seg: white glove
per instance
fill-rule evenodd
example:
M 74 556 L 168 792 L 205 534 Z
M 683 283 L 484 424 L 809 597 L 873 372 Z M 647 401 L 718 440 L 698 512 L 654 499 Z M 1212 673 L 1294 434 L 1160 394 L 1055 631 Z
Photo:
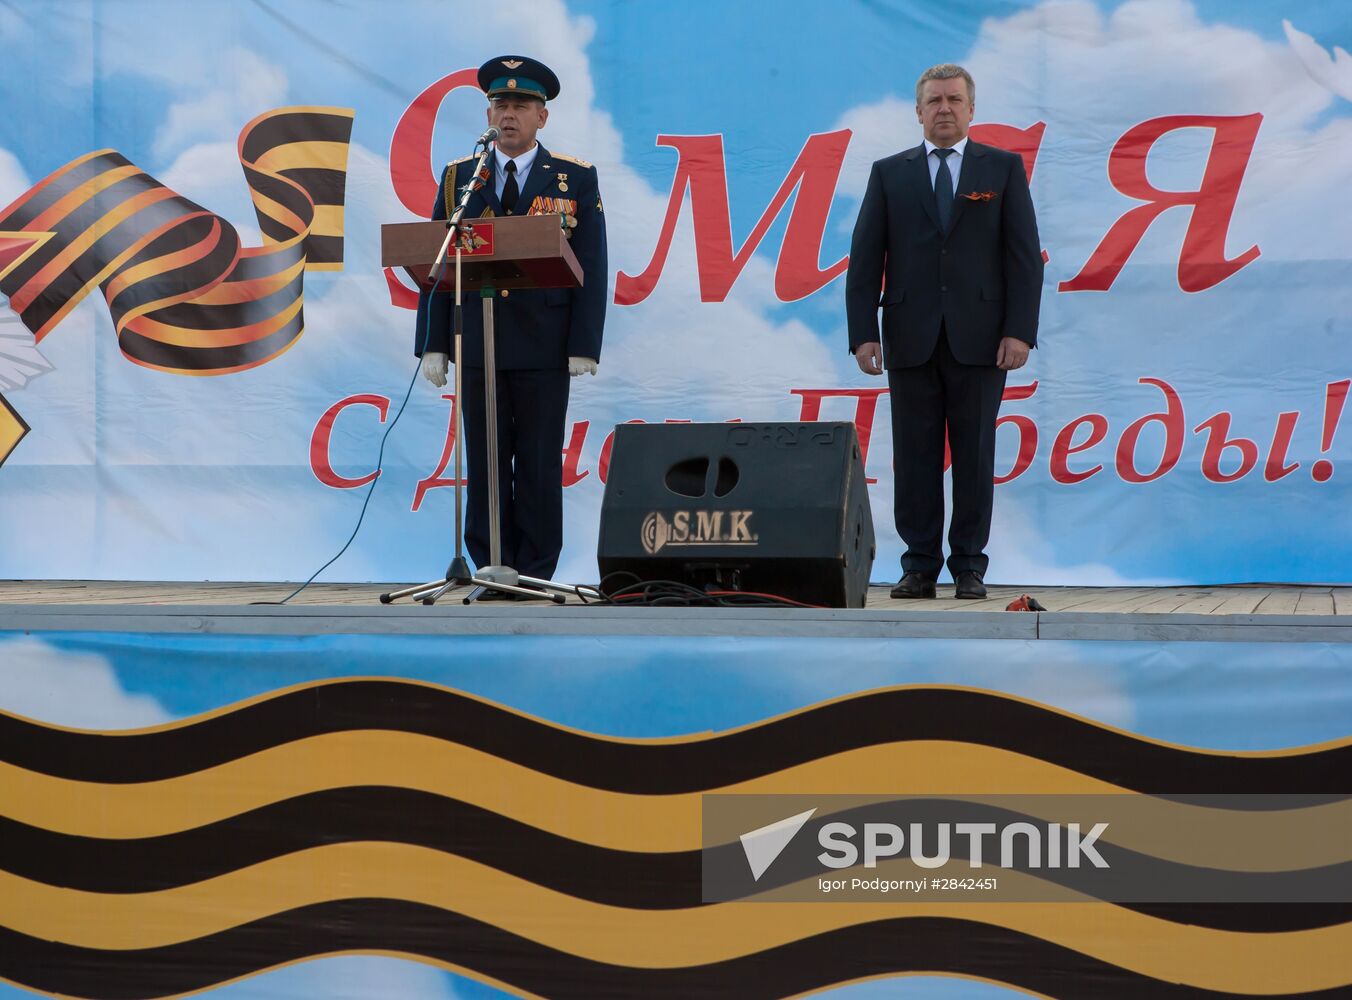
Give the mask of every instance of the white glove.
M 589 358 L 575 357 L 570 357 L 568 361 L 568 369 L 570 376 L 576 377 L 585 373 L 595 376 L 598 369 L 598 361 Z
M 421 371 L 424 378 L 438 388 L 446 386 L 449 361 L 448 354 L 436 352 L 427 352 L 423 354 Z

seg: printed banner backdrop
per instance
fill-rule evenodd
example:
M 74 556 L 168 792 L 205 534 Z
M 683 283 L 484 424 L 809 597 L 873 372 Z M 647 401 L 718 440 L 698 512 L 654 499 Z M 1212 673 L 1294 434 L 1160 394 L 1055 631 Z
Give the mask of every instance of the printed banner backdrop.
M 1347 904 L 935 903 L 700 903 L 701 792 L 943 794 L 991 792 L 1300 795 L 1296 816 L 1317 792 L 1346 801 L 1352 700 L 1347 644 L 1306 643 L 686 638 L 595 636 L 239 636 L 0 632 L 0 996 L 162 996 L 203 989 L 220 998 L 482 998 L 516 994 L 580 997 L 784 996 L 820 989 L 835 997 L 1009 1000 L 1016 996 L 1169 997 L 1343 996 L 1352 985 L 1352 931 Z M 1104 840 L 1177 861 L 1138 825 Z
M 900 547 L 893 525 L 886 386 L 859 373 L 845 347 L 843 277 L 851 229 L 872 160 L 918 143 L 912 82 L 928 64 L 954 59 L 976 75 L 976 138 L 1020 151 L 1030 172 L 1047 264 L 1039 351 L 1010 380 L 1000 430 L 991 578 L 1033 584 L 1352 580 L 1352 431 L 1345 426 L 1352 324 L 1352 12 L 1343 4 L 1213 0 L 1046 0 L 1039 2 L 872 3 L 684 4 L 680 18 L 665 6 L 604 0 L 536 0 L 508 8 L 425 2 L 399 5 L 257 2 L 195 5 L 160 0 L 15 2 L 0 6 L 5 115 L 0 128 L 0 424 L 0 577 L 302 580 L 341 547 L 357 520 L 380 446 L 415 373 L 407 281 L 379 267 L 379 226 L 428 213 L 440 164 L 467 153 L 485 121 L 471 69 L 501 51 L 531 53 L 554 67 L 564 84 L 541 140 L 598 165 L 609 230 L 611 300 L 599 376 L 574 380 L 566 441 L 566 549 L 559 577 L 591 581 L 610 427 L 622 421 L 855 419 L 866 443 L 881 581 L 895 576 Z M 404 580 L 438 576 L 451 552 L 451 399 L 419 378 L 385 451 L 384 467 L 360 536 L 325 579 Z

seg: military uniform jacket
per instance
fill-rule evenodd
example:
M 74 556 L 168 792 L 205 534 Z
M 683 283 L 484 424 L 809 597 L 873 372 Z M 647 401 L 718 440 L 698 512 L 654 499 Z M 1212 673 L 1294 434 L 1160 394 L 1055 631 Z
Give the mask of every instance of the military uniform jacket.
M 878 308 L 882 307 L 881 340 L 887 369 L 923 364 L 934 350 L 943 323 L 954 358 L 966 365 L 994 365 L 1000 340 L 1008 336 L 1036 345 L 1043 266 L 1033 205 L 1020 156 L 969 140 L 963 157 L 948 231 L 941 229 L 924 144 L 874 163 L 854 233 L 846 286 L 846 302 L 850 350 L 879 339 Z
M 511 290 L 494 298 L 495 362 L 498 370 L 566 368 L 569 357 L 600 358 L 607 293 L 607 242 L 596 167 L 576 158 L 554 154 L 540 145 L 513 215 L 538 214 L 568 215 L 575 220 L 570 239 L 571 248 L 583 270 L 584 285 L 569 289 Z M 453 327 L 454 293 L 420 293 L 415 338 L 415 353 L 420 357 L 425 351 L 445 353 L 454 360 Z M 462 294 L 463 362 L 467 367 L 483 367 L 483 311 L 478 291 Z M 431 219 L 446 219 L 459 201 L 462 187 L 470 182 L 476 156 L 453 162 L 444 170 Z M 505 216 L 490 179 L 470 197 L 465 217 L 471 219 Z

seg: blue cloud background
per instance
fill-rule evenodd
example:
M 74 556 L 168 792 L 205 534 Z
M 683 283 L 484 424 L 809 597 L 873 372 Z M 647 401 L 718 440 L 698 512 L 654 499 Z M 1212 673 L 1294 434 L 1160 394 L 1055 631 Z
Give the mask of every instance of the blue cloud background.
M 1268 4 L 1151 0 L 949 4 L 940 18 L 917 4 L 778 4 L 770 20 L 758 6 L 697 3 L 680 19 L 654 5 L 540 0 L 524 18 L 493 9 L 465 19 L 430 1 L 386 9 L 312 2 L 216 5 L 68 3 L 61 8 L 14 2 L 0 12 L 0 32 L 11 66 L 0 89 L 12 113 L 0 122 L 0 200 L 91 149 L 110 146 L 257 237 L 233 146 L 240 126 L 256 112 L 281 103 L 349 105 L 357 110 L 349 178 L 346 271 L 307 276 L 307 335 L 284 357 L 244 375 L 194 380 L 141 369 L 121 359 L 104 308 L 95 295 L 39 346 L 54 368 L 9 396 L 34 429 L 5 466 L 0 501 L 0 576 L 302 580 L 340 546 L 354 524 L 362 496 L 321 486 L 307 465 L 311 431 L 325 408 L 345 395 L 374 392 L 399 400 L 413 373 L 411 315 L 390 306 L 377 261 L 378 225 L 410 218 L 391 190 L 387 156 L 395 122 L 413 97 L 448 71 L 477 64 L 510 39 L 554 65 L 566 83 L 543 140 L 598 163 L 606 196 L 614 270 L 639 273 L 651 256 L 675 168 L 676 153 L 654 143 L 659 134 L 721 133 L 726 148 L 733 242 L 740 247 L 810 133 L 854 131 L 821 248 L 825 264 L 843 255 L 870 160 L 916 141 L 910 81 L 936 58 L 960 58 L 978 74 L 978 121 L 1048 124 L 1033 187 L 1049 254 L 1041 349 L 1015 383 L 1039 380 L 1037 396 L 1007 409 L 1036 418 L 1042 435 L 1031 470 L 997 491 L 992 577 L 1026 584 L 1347 580 L 1352 544 L 1347 509 L 1352 430 L 1320 452 L 1325 383 L 1346 377 L 1352 273 L 1341 221 L 1352 211 L 1352 118 L 1345 92 L 1320 83 Z M 601 376 L 575 383 L 571 418 L 591 423 L 581 465 L 591 475 L 566 492 L 568 536 L 561 577 L 592 580 L 601 488 L 596 468 L 606 428 L 624 419 L 794 419 L 799 405 L 790 388 L 870 385 L 844 352 L 841 279 L 796 304 L 776 300 L 771 276 L 788 213 L 780 214 L 725 303 L 699 303 L 687 205 L 660 286 L 642 305 L 611 308 Z M 1230 229 L 1229 256 L 1257 243 L 1263 256 L 1215 289 L 1183 294 L 1173 278 L 1188 211 L 1165 212 L 1108 293 L 1058 293 L 1130 202 L 1105 181 L 1109 148 L 1131 125 L 1165 114 L 1265 115 Z M 446 432 L 446 402 L 421 381 L 386 453 L 387 468 L 360 537 L 326 579 L 416 580 L 439 573 L 449 553 L 450 491 L 434 490 L 418 513 L 409 510 L 417 481 L 432 472 Z M 1278 412 L 1301 411 L 1289 457 L 1302 468 L 1278 482 L 1209 483 L 1200 475 L 1201 421 L 1225 409 L 1266 458 Z M 1181 463 L 1161 481 L 1131 487 L 1112 473 L 1112 450 L 1125 427 L 1160 402 L 1143 377 L 1165 378 L 1182 394 L 1187 432 Z M 1087 411 L 1109 419 L 1108 440 L 1073 461 L 1109 468 L 1076 487 L 1052 483 L 1046 461 L 1057 430 Z M 882 405 L 869 465 L 880 548 L 874 579 L 892 578 L 900 544 L 891 526 L 890 434 Z M 1211 136 L 1194 129 L 1165 136 L 1146 165 L 1156 186 L 1195 187 Z M 332 449 L 340 473 L 368 472 L 382 428 L 367 407 L 341 418 Z M 459 153 L 482 127 L 482 101 L 464 90 L 448 98 L 436 124 L 435 163 Z M 1309 3 L 1280 12 L 1325 56 L 1352 34 L 1338 6 Z M 1140 465 L 1150 466 L 1162 443 L 1152 430 L 1142 437 Z M 1315 484 L 1309 468 L 1320 457 L 1335 463 L 1333 480 Z M 1012 465 L 1015 438 L 1004 430 L 998 467 Z M 853 415 L 845 400 L 822 410 L 829 420 Z

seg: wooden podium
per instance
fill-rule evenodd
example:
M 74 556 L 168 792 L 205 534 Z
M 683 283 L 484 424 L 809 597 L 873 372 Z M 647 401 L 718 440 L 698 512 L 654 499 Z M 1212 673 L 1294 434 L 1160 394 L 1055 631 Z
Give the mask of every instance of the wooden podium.
M 479 290 L 486 284 L 495 289 L 552 288 L 581 287 L 584 275 L 560 224 L 560 217 L 553 214 L 483 219 L 461 224 L 467 235 L 462 253 L 461 291 Z M 445 221 L 382 225 L 382 266 L 403 268 L 422 290 L 432 289 L 432 277 L 448 230 Z M 437 287 L 439 291 L 454 292 L 454 275 L 448 267 Z
M 496 217 L 460 223 L 454 235 L 447 220 L 382 225 L 382 266 L 403 268 L 420 288 L 456 294 L 454 320 L 455 406 L 461 406 L 461 293 L 478 290 L 482 302 L 488 492 L 491 564 L 471 574 L 463 553 L 463 509 L 461 495 L 462 422 L 457 414 L 455 449 L 455 555 L 443 579 L 381 595 L 384 605 L 406 596 L 430 605 L 457 585 L 475 587 L 463 600 L 468 605 L 487 590 L 563 603 L 567 594 L 582 596 L 579 587 L 519 575 L 514 568 L 501 565 L 501 532 L 498 487 L 494 298 L 500 289 L 579 288 L 583 283 L 583 272 L 572 251 L 558 215 Z

